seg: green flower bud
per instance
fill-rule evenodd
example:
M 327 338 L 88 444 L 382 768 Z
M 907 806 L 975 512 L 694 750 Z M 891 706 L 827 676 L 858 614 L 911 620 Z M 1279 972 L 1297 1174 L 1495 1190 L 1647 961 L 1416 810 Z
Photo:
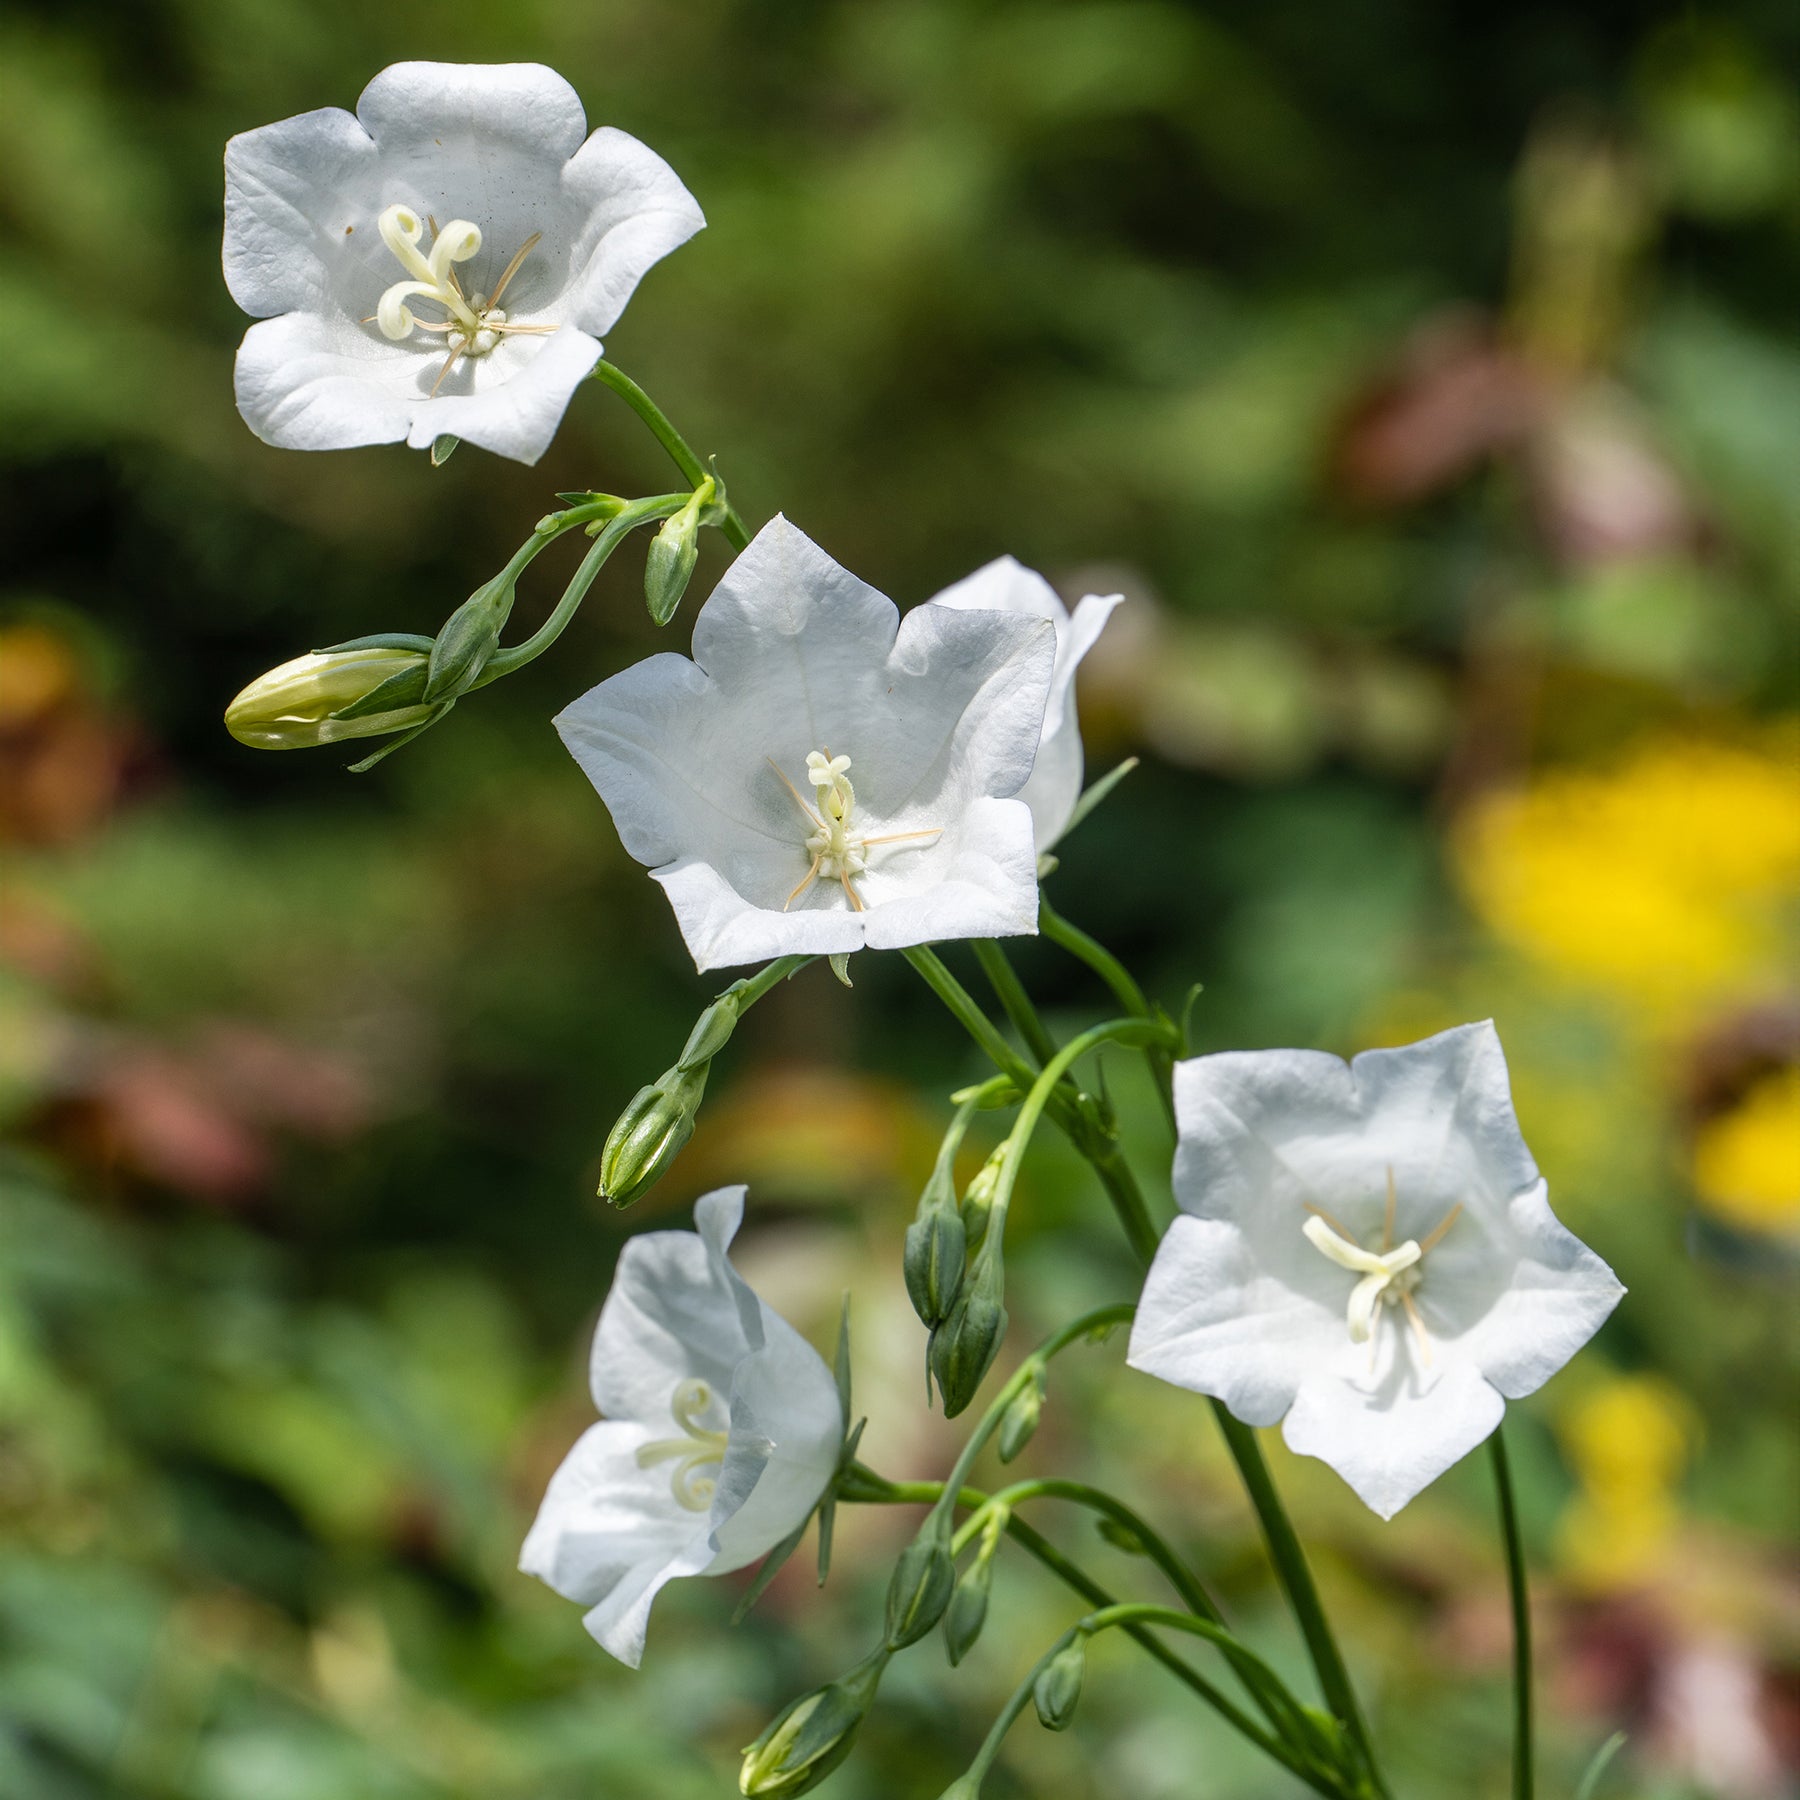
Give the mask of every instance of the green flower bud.
M 988 1610 L 992 1576 L 992 1560 L 984 1547 L 958 1581 L 944 1614 L 943 1628 L 948 1658 L 952 1666 L 958 1665 L 980 1635 Z
M 423 703 L 428 661 L 420 651 L 394 649 L 353 649 L 309 653 L 274 668 L 244 688 L 229 704 L 223 719 L 231 736 L 252 747 L 268 749 L 298 748 L 399 731 L 425 722 L 432 709 Z
M 514 596 L 511 578 L 502 575 L 483 585 L 451 615 L 439 632 L 431 650 L 425 697 L 435 704 L 458 697 L 473 685 L 498 647 L 499 636 L 510 613 Z
M 615 1123 L 603 1148 L 599 1195 L 618 1208 L 629 1206 L 660 1179 L 692 1134 L 697 1112 L 704 1092 L 709 1065 L 703 1064 L 692 1070 L 672 1069 L 652 1085 L 640 1089 Z
M 1046 1395 L 1045 1375 L 1041 1365 L 1035 1371 L 1032 1379 L 1014 1397 L 1003 1414 L 997 1433 L 997 1448 L 1001 1463 L 1010 1463 L 1027 1444 L 1037 1428 Z
M 984 1237 L 988 1219 L 998 1189 L 1001 1166 L 1005 1158 L 1006 1146 L 1004 1142 L 994 1150 L 965 1190 L 961 1203 L 961 1214 L 971 1247 L 978 1246 Z
M 1058 1731 L 1065 1729 L 1071 1722 L 1079 1700 L 1086 1668 L 1085 1638 L 1078 1636 L 1051 1659 L 1039 1673 L 1033 1685 L 1033 1700 L 1040 1722 L 1048 1729 Z
M 998 1255 L 979 1256 L 946 1319 L 932 1334 L 928 1352 L 931 1371 L 937 1382 L 947 1418 L 961 1414 L 975 1397 L 999 1350 L 1009 1321 L 1002 1301 L 1003 1279 Z
M 886 1603 L 887 1643 L 891 1650 L 911 1645 L 933 1628 L 944 1614 L 956 1583 L 956 1569 L 946 1532 L 931 1530 L 910 1544 L 898 1560 L 890 1582 Z
M 645 595 L 651 618 L 658 627 L 669 623 L 682 599 L 696 563 L 701 512 L 712 496 L 712 482 L 703 481 L 683 508 L 663 522 L 647 553 L 645 572 Z
M 948 1205 L 933 1205 L 929 1188 L 918 1215 L 906 1231 L 903 1262 L 904 1281 L 914 1309 L 927 1329 L 939 1326 L 950 1312 L 963 1282 L 966 1251 L 966 1231 L 953 1199 Z
M 676 1065 L 677 1070 L 689 1070 L 710 1062 L 729 1040 L 741 1016 L 739 1003 L 735 990 L 728 990 L 704 1010 L 692 1029 Z
M 790 1704 L 745 1751 L 740 1776 L 740 1793 L 755 1800 L 785 1800 L 808 1792 L 847 1759 L 862 1721 L 871 1708 L 888 1653 L 883 1650 L 845 1677 Z

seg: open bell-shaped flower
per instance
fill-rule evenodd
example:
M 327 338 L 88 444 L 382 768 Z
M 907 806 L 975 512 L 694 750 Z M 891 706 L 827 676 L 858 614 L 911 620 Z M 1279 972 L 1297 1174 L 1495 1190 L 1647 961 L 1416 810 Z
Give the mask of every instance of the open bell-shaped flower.
M 623 843 L 665 889 L 700 970 L 800 953 L 839 955 L 862 947 L 897 948 L 950 938 L 1035 932 L 1038 896 L 1031 813 L 1015 796 L 1033 768 L 1053 665 L 1054 632 L 1044 619 L 925 605 L 901 618 L 894 604 L 837 564 L 779 516 L 738 557 L 694 619 L 693 659 L 658 654 L 601 683 L 558 716 L 558 731 L 609 807 Z
M 553 1478 L 521 1552 L 520 1567 L 589 1609 L 584 1623 L 605 1649 L 634 1668 L 641 1659 L 651 1604 L 666 1582 L 685 1575 L 728 1573 L 759 1559 L 804 1525 L 836 1473 L 846 1425 L 835 1379 L 819 1355 L 753 1292 L 732 1267 L 727 1252 L 741 1220 L 745 1190 L 738 1186 L 708 1194 L 695 1205 L 696 1232 L 664 1231 L 635 1236 L 625 1247 L 594 1338 L 590 1385 L 603 1419 L 580 1438 Z
M 1374 1511 L 1387 1518 L 1499 1426 L 1506 1402 L 1537 1390 L 1591 1338 L 1624 1293 L 1609 1267 L 1554 1218 L 1543 1181 L 1519 1131 L 1500 1042 L 1490 1022 L 1344 1061 L 1321 1052 L 1293 1050 L 1209 1055 L 1179 1064 L 1174 1075 L 1179 1138 L 1173 1181 L 1181 1212 L 1160 1245 L 1136 1315 L 1129 1356 L 1131 1366 L 1220 1400 L 1246 1425 L 1282 1424 L 1290 1448 L 1328 1461 Z
M 1078 667 L 1094 645 L 1123 595 L 1085 595 L 1071 611 L 1043 576 L 1004 555 L 933 597 L 930 604 L 958 608 L 1009 612 L 1049 620 L 1056 632 L 1056 653 L 1040 746 L 1031 777 L 1017 795 L 1031 808 L 1038 853 L 1048 852 L 1066 829 L 1083 789 L 1084 755 L 1077 714 L 1075 685 Z
M 537 64 L 471 65 L 405 61 L 380 72 L 363 91 L 355 114 L 325 107 L 234 137 L 227 146 L 223 272 L 234 301 L 259 320 L 244 337 L 235 368 L 238 408 L 259 438 L 283 448 L 328 449 L 401 441 L 425 449 L 441 438 L 464 439 L 521 462 L 536 462 L 551 441 L 570 398 L 647 269 L 703 226 L 700 209 L 668 165 L 646 146 L 612 127 L 589 133 L 579 97 L 558 73 Z

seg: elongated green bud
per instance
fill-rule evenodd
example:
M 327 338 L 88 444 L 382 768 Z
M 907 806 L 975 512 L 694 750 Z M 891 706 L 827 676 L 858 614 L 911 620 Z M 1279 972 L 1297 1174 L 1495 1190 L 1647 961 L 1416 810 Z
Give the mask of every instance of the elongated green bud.
M 740 1793 L 752 1800 L 787 1800 L 806 1793 L 837 1768 L 849 1755 L 861 1724 L 873 1703 L 888 1653 L 884 1648 L 849 1675 L 790 1704 L 745 1751 L 740 1774 Z
M 423 703 L 428 659 L 419 651 L 390 649 L 313 652 L 273 668 L 243 689 L 229 705 L 223 718 L 230 735 L 249 746 L 266 749 L 292 749 L 400 731 L 424 722 L 432 709 Z
M 935 1328 L 947 1318 L 964 1280 L 967 1234 L 952 1195 L 949 1205 L 929 1205 L 929 1189 L 920 1211 L 906 1232 L 903 1261 L 905 1284 L 915 1311 L 926 1328 Z
M 1032 1378 L 1014 1397 L 1003 1414 L 997 1433 L 997 1449 L 1001 1463 L 1010 1463 L 1027 1444 L 1037 1428 L 1046 1395 L 1045 1373 L 1040 1365 Z
M 983 1551 L 973 1561 L 957 1582 L 944 1615 L 943 1628 L 948 1658 L 952 1666 L 958 1665 L 979 1637 L 987 1616 L 992 1578 L 992 1558 Z
M 703 491 L 710 493 L 709 485 L 703 483 L 686 506 L 663 522 L 647 552 L 645 570 L 645 596 L 651 618 L 658 627 L 670 623 L 684 594 L 696 564 Z
M 956 1417 L 972 1402 L 995 1359 L 1006 1332 L 1008 1317 L 1002 1301 L 1004 1285 L 1000 1257 L 985 1251 L 976 1260 L 947 1318 L 932 1334 L 928 1352 L 931 1371 L 936 1380 L 947 1417 Z
M 1006 1147 L 1004 1142 L 995 1148 L 963 1194 L 960 1210 L 971 1248 L 978 1246 L 985 1235 L 988 1220 L 998 1190 L 1001 1167 L 1005 1159 Z
M 910 1544 L 897 1561 L 888 1591 L 886 1613 L 888 1647 L 895 1650 L 911 1644 L 930 1631 L 944 1614 L 956 1583 L 956 1570 L 946 1531 L 928 1529 L 927 1533 Z
M 1040 1722 L 1048 1729 L 1058 1731 L 1065 1729 L 1072 1721 L 1080 1696 L 1086 1669 L 1085 1637 L 1078 1636 L 1055 1655 L 1038 1674 L 1033 1686 L 1033 1700 Z
M 455 698 L 471 688 L 498 647 L 500 633 L 510 613 L 515 595 L 510 577 L 502 575 L 483 585 L 451 615 L 439 632 L 431 650 L 425 698 L 434 703 Z
M 637 1093 L 611 1129 L 602 1153 L 599 1195 L 617 1208 L 629 1206 L 661 1178 L 692 1134 L 710 1065 L 703 1063 L 688 1071 L 677 1067 Z

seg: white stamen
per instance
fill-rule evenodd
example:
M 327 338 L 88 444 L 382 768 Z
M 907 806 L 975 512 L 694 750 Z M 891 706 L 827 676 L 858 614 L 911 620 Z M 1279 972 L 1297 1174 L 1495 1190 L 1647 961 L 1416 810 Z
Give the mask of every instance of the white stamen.
M 1391 1169 L 1383 1231 L 1383 1251 L 1364 1249 L 1333 1216 L 1310 1204 L 1302 1229 L 1309 1242 L 1330 1261 L 1360 1277 L 1347 1301 L 1346 1324 L 1352 1342 L 1371 1342 L 1382 1305 L 1403 1307 L 1420 1343 L 1423 1360 L 1430 1364 L 1429 1339 L 1413 1296 L 1423 1276 L 1422 1262 L 1426 1252 L 1440 1242 L 1462 1210 L 1460 1203 L 1420 1242 L 1410 1238 L 1390 1249 L 1397 1205 Z

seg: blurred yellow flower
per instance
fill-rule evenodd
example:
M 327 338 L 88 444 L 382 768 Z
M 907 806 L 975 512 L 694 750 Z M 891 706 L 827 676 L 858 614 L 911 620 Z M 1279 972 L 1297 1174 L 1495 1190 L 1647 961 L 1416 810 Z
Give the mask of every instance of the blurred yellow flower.
M 1455 844 L 1460 871 L 1476 910 L 1498 936 L 1563 977 L 1607 989 L 1650 1015 L 1679 1014 L 1721 997 L 1757 994 L 1778 984 L 1783 959 L 1780 910 L 1800 873 L 1800 781 L 1796 781 L 1796 721 L 1786 721 L 1763 748 L 1680 738 L 1651 739 L 1611 770 L 1548 774 L 1523 791 L 1495 795 L 1478 804 L 1462 822 Z
M 1792 1067 L 1761 1079 L 1735 1108 L 1707 1122 L 1697 1134 L 1692 1153 L 1695 1190 L 1705 1209 L 1730 1224 L 1759 1231 L 1800 1232 L 1800 1068 Z
M 1571 1406 L 1558 1422 L 1558 1437 L 1581 1488 L 1557 1524 L 1558 1558 L 1573 1581 L 1592 1589 L 1614 1589 L 1652 1578 L 1679 1524 L 1680 1511 L 1675 1492 L 1699 1429 L 1692 1407 L 1678 1390 L 1654 1375 L 1610 1377 Z

